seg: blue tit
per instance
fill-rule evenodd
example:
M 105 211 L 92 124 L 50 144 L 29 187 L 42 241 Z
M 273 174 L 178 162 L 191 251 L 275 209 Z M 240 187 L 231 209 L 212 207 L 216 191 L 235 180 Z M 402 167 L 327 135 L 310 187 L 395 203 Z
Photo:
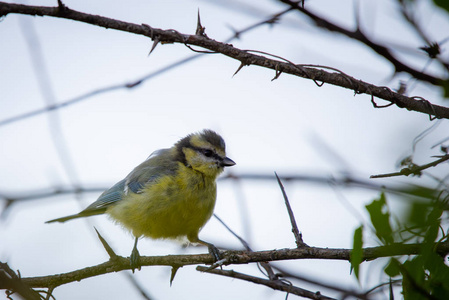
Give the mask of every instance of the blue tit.
M 113 220 L 132 232 L 135 237 L 134 247 L 131 256 L 132 269 L 136 268 L 140 269 L 139 261 L 140 257 L 137 247 L 139 237 L 147 237 L 155 239 L 165 239 L 185 237 L 191 242 L 206 245 L 216 261 L 219 259 L 219 251 L 214 245 L 199 239 L 198 235 L 200 231 L 213 214 L 216 198 L 216 178 L 227 167 L 235 165 L 235 162 L 226 156 L 224 139 L 214 131 L 206 129 L 198 133 L 193 133 L 181 139 L 171 148 L 158 150 L 153 153 L 122 180 L 101 194 L 99 198 L 80 213 L 47 221 L 46 223 L 63 222 L 73 219 L 103 214 L 109 215 Z

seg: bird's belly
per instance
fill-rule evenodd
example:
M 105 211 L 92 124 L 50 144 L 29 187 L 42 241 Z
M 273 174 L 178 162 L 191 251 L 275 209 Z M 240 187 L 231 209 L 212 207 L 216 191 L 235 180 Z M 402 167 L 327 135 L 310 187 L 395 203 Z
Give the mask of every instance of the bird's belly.
M 175 238 L 195 234 L 202 228 L 212 215 L 215 203 L 216 194 L 215 189 L 211 190 L 205 189 L 195 191 L 195 193 L 155 193 L 153 190 L 152 193 L 131 194 L 111 208 L 107 212 L 113 219 L 132 232 L 136 237 L 145 236 L 156 239 L 161 238 Z

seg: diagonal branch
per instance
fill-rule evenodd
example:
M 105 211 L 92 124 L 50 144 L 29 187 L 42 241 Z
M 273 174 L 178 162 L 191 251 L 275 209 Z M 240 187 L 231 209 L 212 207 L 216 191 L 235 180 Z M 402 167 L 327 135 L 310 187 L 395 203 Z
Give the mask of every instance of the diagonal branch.
M 286 207 L 288 212 L 292 227 L 292 231 L 294 235 L 297 247 L 307 246 L 303 241 L 301 232 L 299 231 L 294 214 L 291 208 L 285 189 L 279 177 L 275 171 L 275 175 L 278 183 L 281 189 L 284 199 Z
M 375 42 L 370 39 L 358 28 L 353 31 L 344 28 L 321 17 L 299 5 L 297 1 L 287 0 L 278 0 L 288 5 L 292 8 L 306 15 L 318 26 L 326 29 L 332 32 L 336 32 L 358 41 L 364 44 L 381 56 L 388 60 L 394 67 L 396 72 L 405 72 L 420 80 L 436 85 L 440 86 L 444 83 L 442 79 L 425 73 L 409 66 L 397 59 L 388 48 Z
M 299 66 L 287 61 L 273 59 L 260 55 L 253 54 L 248 50 L 244 50 L 233 47 L 232 45 L 218 42 L 205 36 L 182 34 L 174 30 L 164 30 L 152 27 L 144 24 L 140 25 L 121 21 L 96 15 L 87 14 L 70 9 L 64 6 L 50 7 L 32 6 L 0 2 L 0 17 L 12 13 L 40 16 L 49 16 L 74 20 L 102 27 L 109 28 L 145 36 L 167 43 L 178 43 L 197 46 L 223 54 L 239 61 L 244 65 L 255 65 L 274 70 L 277 78 L 281 72 L 320 82 L 327 83 L 352 90 L 356 93 L 362 93 L 385 100 L 397 105 L 398 107 L 423 113 L 439 118 L 449 119 L 449 108 L 435 105 L 422 98 L 417 99 L 399 94 L 386 87 L 381 87 L 356 79 L 341 72 L 329 72 L 319 68 Z M 423 78 L 423 80 L 440 84 L 439 79 Z
M 223 270 L 217 269 L 209 270 L 207 267 L 199 266 L 197 268 L 198 271 L 220 275 L 243 280 L 258 284 L 264 285 L 273 289 L 287 292 L 288 294 L 292 294 L 306 298 L 312 299 L 323 300 L 335 300 L 335 298 L 331 298 L 323 295 L 319 292 L 313 292 L 288 284 L 281 280 L 270 280 L 249 275 L 238 272 L 231 270 Z

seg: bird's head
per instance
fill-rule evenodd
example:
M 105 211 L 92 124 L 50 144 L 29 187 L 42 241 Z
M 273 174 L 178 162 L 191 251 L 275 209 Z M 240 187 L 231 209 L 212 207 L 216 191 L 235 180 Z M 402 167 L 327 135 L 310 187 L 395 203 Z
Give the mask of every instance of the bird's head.
M 183 164 L 209 177 L 216 177 L 223 171 L 224 167 L 235 165 L 235 162 L 226 156 L 225 147 L 225 143 L 222 137 L 212 130 L 206 129 L 200 132 L 188 135 L 176 143 L 175 146 L 178 158 Z

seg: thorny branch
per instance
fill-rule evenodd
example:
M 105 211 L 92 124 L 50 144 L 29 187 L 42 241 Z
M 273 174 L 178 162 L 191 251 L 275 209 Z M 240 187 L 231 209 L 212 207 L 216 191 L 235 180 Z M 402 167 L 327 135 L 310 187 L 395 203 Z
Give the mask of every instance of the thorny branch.
M 281 2 L 289 5 L 291 9 L 294 9 L 306 15 L 319 27 L 323 28 L 332 32 L 336 32 L 358 41 L 364 44 L 381 56 L 388 60 L 394 67 L 396 72 L 405 72 L 420 80 L 436 85 L 442 86 L 444 80 L 440 78 L 427 74 L 419 70 L 413 68 L 402 62 L 397 58 L 395 56 L 390 49 L 373 41 L 358 27 L 352 31 L 344 28 L 323 18 L 299 5 L 296 1 L 288 0 L 278 0 Z M 448 81 L 447 77 L 444 81 Z
M 269 250 L 252 252 L 248 251 L 225 251 L 221 253 L 224 258 L 225 265 L 238 264 L 245 264 L 258 262 L 276 261 L 298 259 L 318 259 L 345 260 L 349 261 L 352 249 L 341 249 L 310 247 L 304 247 L 302 248 Z M 98 265 L 70 272 L 55 275 L 36 277 L 21 278 L 22 282 L 31 287 L 54 287 L 96 276 L 131 269 L 129 258 L 118 256 L 114 259 Z M 177 255 L 155 256 L 141 256 L 141 266 L 182 266 L 204 264 L 213 264 L 213 258 L 208 254 L 199 254 L 197 255 Z M 421 248 L 421 244 L 393 244 L 386 246 L 372 247 L 363 249 L 363 261 L 371 260 L 382 257 L 388 257 L 402 255 L 415 255 L 419 254 Z M 437 253 L 444 256 L 449 252 L 449 242 L 436 243 L 434 247 Z M 2 281 L 0 284 L 0 289 L 7 289 L 12 288 Z
M 63 5 L 56 7 L 50 7 L 32 6 L 0 2 L 0 17 L 12 13 L 40 16 L 49 16 L 74 20 L 106 28 L 114 29 L 141 35 L 166 43 L 178 43 L 197 46 L 226 55 L 241 62 L 242 66 L 255 65 L 274 70 L 278 78 L 281 72 L 312 80 L 316 82 L 323 82 L 353 90 L 357 94 L 362 93 L 388 101 L 401 108 L 424 113 L 437 118 L 449 118 L 449 108 L 432 104 L 426 100 L 417 100 L 397 93 L 386 87 L 377 86 L 338 72 L 331 73 L 320 68 L 304 67 L 288 62 L 269 58 L 251 53 L 247 50 L 238 49 L 229 44 L 221 43 L 202 35 L 194 35 L 182 34 L 174 30 L 164 30 L 152 27 L 145 24 L 140 25 L 121 21 L 96 15 L 87 14 L 73 10 Z M 418 79 L 436 84 L 441 84 L 441 80 L 420 72 L 416 74 L 406 66 L 398 62 L 397 71 L 405 71 L 411 73 Z M 301 8 L 301 11 L 310 15 L 311 13 Z M 362 37 L 366 38 L 362 33 L 358 32 Z

